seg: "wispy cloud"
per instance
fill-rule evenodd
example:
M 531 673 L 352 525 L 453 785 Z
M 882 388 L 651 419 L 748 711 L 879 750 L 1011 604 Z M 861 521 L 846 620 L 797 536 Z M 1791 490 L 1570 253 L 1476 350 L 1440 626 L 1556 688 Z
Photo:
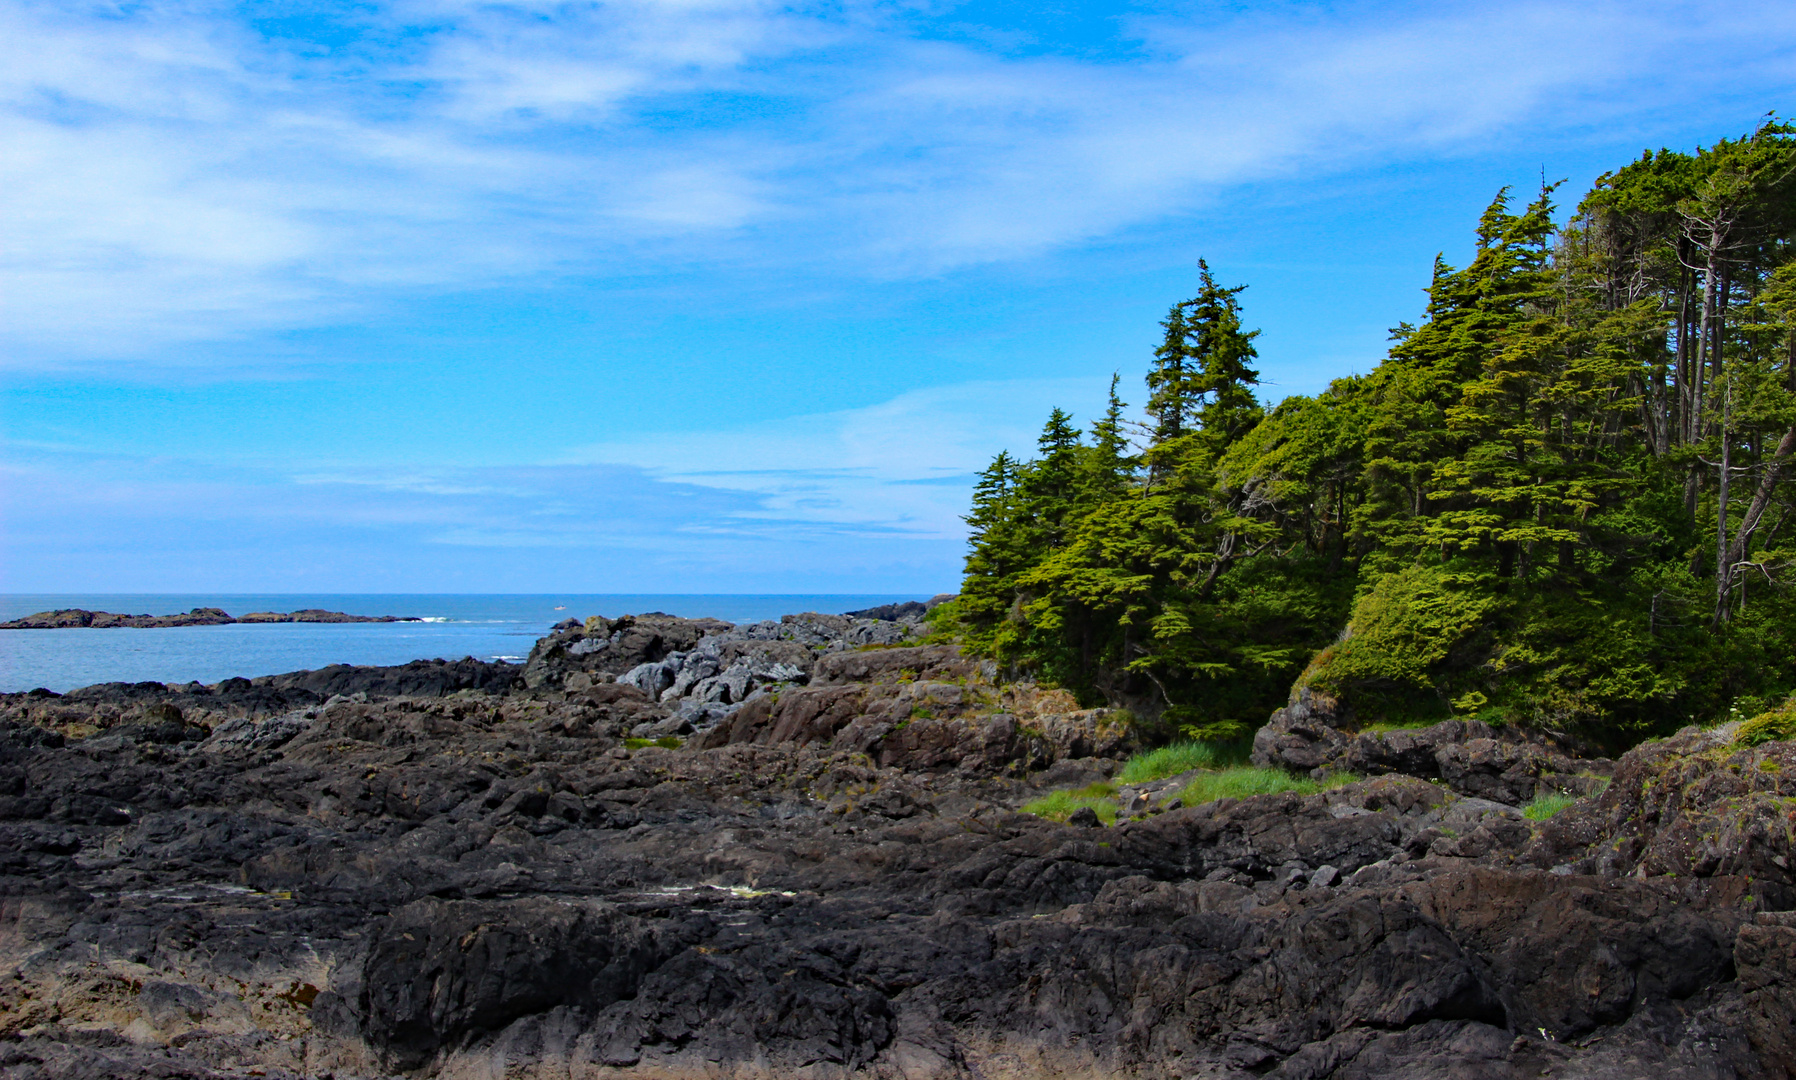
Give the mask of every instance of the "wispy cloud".
M 974 472 L 1000 449 L 1027 450 L 1048 408 L 1065 405 L 1086 421 L 1103 396 L 1101 381 L 1025 380 L 963 384 L 904 394 L 878 405 L 720 430 L 579 447 L 562 461 L 511 467 L 259 466 L 12 444 L 0 454 L 0 487 L 7 495 L 0 592 L 79 588 L 373 588 L 430 591 L 465 582 L 479 589 L 762 591 L 864 590 L 935 591 L 953 586 L 963 552 L 964 512 Z
M 1028 455 L 1050 408 L 1068 407 L 1080 422 L 1089 421 L 1103 400 L 1105 382 L 1093 378 L 963 383 L 909 392 L 873 406 L 717 429 L 595 444 L 574 450 L 574 459 L 635 465 L 669 481 L 755 494 L 760 504 L 737 517 L 782 523 L 784 530 L 809 525 L 862 534 L 901 534 L 923 539 L 960 539 L 974 473 L 1001 449 Z
M 1693 87 L 1781 61 L 1796 36 L 1796 13 L 1762 1 L 1713 10 L 1665 4 L 1282 7 L 1219 21 L 1164 16 L 1132 22 L 1134 57 L 1094 59 L 939 40 L 924 22 L 879 5 L 796 7 L 746 1 L 483 5 L 411 0 L 251 22 L 241 7 L 169 2 L 119 8 L 0 0 L 0 186 L 0 277 L 5 361 L 16 369 L 167 352 L 171 344 L 352 319 L 408 292 L 707 265 L 805 267 L 835 275 L 899 276 L 1038 254 L 1189 212 L 1233 185 L 1477 145 L 1527 129 L 1624 122 L 1677 102 Z
M 437 469 L 422 473 L 367 469 L 296 477 L 282 470 L 68 452 L 34 453 L 14 447 L 0 473 L 9 498 L 0 591 L 234 589 L 425 591 L 542 590 L 780 592 L 863 586 L 873 591 L 933 591 L 952 586 L 958 543 L 855 523 L 784 519 L 757 494 L 651 477 L 638 469 L 614 466 Z

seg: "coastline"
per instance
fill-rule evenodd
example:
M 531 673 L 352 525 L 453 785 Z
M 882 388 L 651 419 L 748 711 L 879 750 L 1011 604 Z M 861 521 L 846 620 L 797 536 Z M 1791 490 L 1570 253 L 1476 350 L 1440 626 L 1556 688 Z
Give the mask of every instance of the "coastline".
M 48 610 L 0 623 L 0 630 L 141 628 L 146 629 L 243 624 L 308 623 L 346 624 L 363 623 L 423 622 L 423 617 L 385 615 L 369 616 L 312 608 L 289 612 L 253 611 L 236 618 L 218 607 L 196 607 L 187 612 L 164 615 L 126 614 L 77 608 Z
M 1126 782 L 1143 746 L 1129 713 L 1089 707 L 921 635 L 919 622 L 809 613 L 742 624 L 651 614 L 560 621 L 519 666 L 467 660 L 319 669 L 200 685 L 119 684 L 0 697 L 0 873 L 15 958 L 0 993 L 8 1060 L 69 1077 L 430 1075 L 901 1078 L 1157 1076 L 1172 1059 L 1188 1077 L 1443 1075 L 1442 1062 L 1480 1066 L 1479 1075 L 1635 1076 L 1638 1061 L 1686 1061 L 1699 1076 L 1756 1075 L 1796 1063 L 1787 1041 L 1788 996 L 1796 987 L 1796 889 L 1784 853 L 1730 832 L 1708 862 L 1679 861 L 1686 817 L 1707 828 L 1733 820 L 1772 784 L 1796 798 L 1796 747 L 1736 749 L 1728 727 L 1644 745 L 1616 762 L 1567 761 L 1509 733 L 1459 725 L 1350 738 L 1314 707 L 1262 729 L 1284 758 L 1349 744 L 1371 774 L 1284 792 L 1185 803 L 1207 769 Z M 1523 811 L 1532 790 L 1592 771 L 1610 777 L 1546 822 Z M 1108 803 L 1059 818 L 1037 808 L 1051 796 Z M 1662 823 L 1637 809 L 1669 791 L 1684 816 Z
M 216 683 L 223 679 L 317 669 L 336 664 L 391 666 L 421 659 L 473 657 L 484 661 L 523 662 L 538 639 L 571 613 L 612 615 L 653 610 L 746 623 L 798 610 L 846 611 L 898 601 L 927 599 L 926 594 L 894 594 L 24 594 L 0 595 L 0 616 L 9 619 L 39 611 L 73 607 L 119 611 L 170 611 L 215 606 L 231 612 L 325 608 L 367 616 L 399 611 L 423 618 L 417 623 L 288 623 L 154 628 L 115 627 L 100 635 L 83 628 L 0 632 L 0 692 L 21 692 L 43 686 L 58 693 L 103 682 Z

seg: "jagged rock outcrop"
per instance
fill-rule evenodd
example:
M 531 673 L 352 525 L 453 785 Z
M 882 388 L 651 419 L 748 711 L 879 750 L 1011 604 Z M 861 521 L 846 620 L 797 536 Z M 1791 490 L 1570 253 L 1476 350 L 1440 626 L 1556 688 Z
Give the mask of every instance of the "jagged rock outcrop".
M 678 719 L 678 706 L 620 681 L 534 691 L 526 683 L 389 697 L 362 691 L 294 704 L 272 688 L 204 696 L 182 689 L 0 698 L 0 1070 L 23 1077 L 426 1076 L 738 1078 L 1193 1077 L 1785 1077 L 1795 1074 L 1796 918 L 1785 895 L 1791 744 L 1732 750 L 1725 732 L 1684 734 L 1621 758 L 1611 788 L 1547 822 L 1397 771 L 1310 796 L 1288 793 L 1147 812 L 1113 826 L 1053 823 L 1015 809 L 1043 791 L 1107 776 L 1130 747 L 1120 718 L 1032 687 L 1001 687 L 951 648 L 927 646 L 820 654 L 799 684 L 760 696 L 677 749 L 623 743 L 641 725 Z
M 900 614 L 896 605 L 881 618 L 807 613 L 740 626 L 709 619 L 694 620 L 659 614 L 565 621 L 535 647 L 521 674 L 526 687 L 537 692 L 577 691 L 601 682 L 616 681 L 635 686 L 653 699 L 669 702 L 677 710 L 678 721 L 647 727 L 641 735 L 680 735 L 711 730 L 748 701 L 777 690 L 808 684 L 820 660 L 852 650 L 900 645 L 919 634 L 924 604 Z
M 1522 734 L 1474 720 L 1450 720 L 1422 728 L 1356 732 L 1352 711 L 1336 699 L 1301 686 L 1287 707 L 1276 712 L 1254 737 L 1252 759 L 1255 764 L 1321 775 L 1330 772 L 1376 775 L 1399 774 L 1440 780 L 1461 794 L 1511 804 L 1524 804 L 1540 794 L 1558 793 L 1582 796 L 1602 790 L 1614 763 L 1601 758 L 1578 758 Z
M 1748 884 L 1757 901 L 1774 911 L 1796 909 L 1796 744 L 1781 741 L 1745 748 L 1733 744 L 1738 723 L 1710 729 L 1687 729 L 1672 738 L 1646 743 L 1625 755 L 1615 766 L 1613 782 L 1596 798 L 1582 802 L 1544 824 L 1536 841 L 1522 855 L 1527 862 L 1613 877 L 1735 878 Z

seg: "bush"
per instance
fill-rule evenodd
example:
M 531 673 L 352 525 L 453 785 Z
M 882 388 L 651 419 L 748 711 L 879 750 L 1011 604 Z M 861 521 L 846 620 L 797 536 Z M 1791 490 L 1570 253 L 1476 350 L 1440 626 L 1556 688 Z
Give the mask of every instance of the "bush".
M 1575 803 L 1577 799 L 1572 796 L 1556 793 L 1540 794 L 1523 809 L 1523 814 L 1528 820 L 1543 821 L 1549 819 Z
M 1454 574 L 1440 567 L 1411 566 L 1379 578 L 1355 604 L 1350 621 L 1351 635 L 1329 650 L 1330 655 L 1309 677 L 1317 688 L 1337 695 L 1356 687 L 1375 686 L 1401 692 L 1433 694 L 1439 666 L 1445 665 L 1458 647 L 1483 627 L 1494 605 L 1472 576 Z
M 1052 820 L 1063 822 L 1079 809 L 1090 807 L 1105 825 L 1113 824 L 1117 815 L 1117 807 L 1114 800 L 1116 790 L 1113 784 L 1099 782 L 1075 791 L 1057 791 L 1022 806 L 1024 812 Z
M 1336 774 L 1323 781 L 1297 777 L 1279 769 L 1238 766 L 1195 778 L 1183 790 L 1180 797 L 1186 806 L 1198 805 L 1224 798 L 1245 798 L 1257 795 L 1294 792 L 1305 796 L 1353 782 L 1357 778 L 1349 774 Z
M 1211 769 L 1225 763 L 1224 759 L 1233 748 L 1212 743 L 1182 742 L 1139 754 L 1131 758 L 1117 774 L 1116 781 L 1126 784 L 1140 784 L 1162 779 L 1195 769 Z
M 1796 740 L 1796 700 L 1784 704 L 1775 709 L 1762 713 L 1744 722 L 1734 737 L 1734 745 L 1741 747 L 1750 747 L 1773 741 Z

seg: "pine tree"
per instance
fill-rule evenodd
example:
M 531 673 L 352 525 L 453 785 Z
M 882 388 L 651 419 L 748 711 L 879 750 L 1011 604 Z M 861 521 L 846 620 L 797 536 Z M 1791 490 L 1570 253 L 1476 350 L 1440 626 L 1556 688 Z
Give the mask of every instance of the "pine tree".
M 1205 261 L 1198 261 L 1202 286 L 1198 296 L 1187 302 L 1186 326 L 1190 340 L 1187 356 L 1198 365 L 1193 384 L 1202 401 L 1197 418 L 1212 456 L 1219 456 L 1228 446 L 1251 430 L 1264 415 L 1251 388 L 1259 384 L 1259 371 L 1248 365 L 1258 357 L 1252 343 L 1261 331 L 1243 332 L 1237 297 L 1247 286 L 1218 287 Z

